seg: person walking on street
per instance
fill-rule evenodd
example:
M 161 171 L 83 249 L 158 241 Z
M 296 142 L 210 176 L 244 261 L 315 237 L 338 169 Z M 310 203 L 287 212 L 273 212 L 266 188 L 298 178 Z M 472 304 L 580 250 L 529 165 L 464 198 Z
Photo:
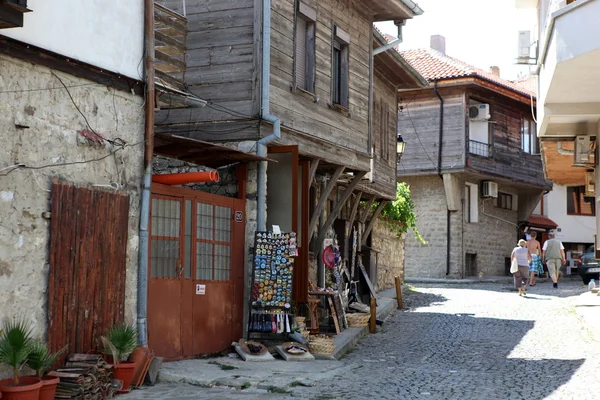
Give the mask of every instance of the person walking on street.
M 532 261 L 530 252 L 526 245 L 528 244 L 523 238 L 518 241 L 517 247 L 514 248 L 511 255 L 511 262 L 516 259 L 518 263 L 518 270 L 513 274 L 514 278 L 515 285 L 518 290 L 520 296 L 525 296 L 526 294 L 527 282 L 529 274 L 529 263 Z
M 553 282 L 553 287 L 558 289 L 558 282 L 561 266 L 566 263 L 565 251 L 562 242 L 556 239 L 556 231 L 549 231 L 549 239 L 545 241 L 542 250 L 542 256 L 547 265 L 550 276 Z
M 541 255 L 542 252 L 540 244 L 537 240 L 537 232 L 531 231 L 530 238 L 527 242 L 527 247 L 531 255 L 531 262 L 529 265 L 529 271 L 530 275 L 529 286 L 535 286 L 536 274 L 541 276 L 544 272 Z

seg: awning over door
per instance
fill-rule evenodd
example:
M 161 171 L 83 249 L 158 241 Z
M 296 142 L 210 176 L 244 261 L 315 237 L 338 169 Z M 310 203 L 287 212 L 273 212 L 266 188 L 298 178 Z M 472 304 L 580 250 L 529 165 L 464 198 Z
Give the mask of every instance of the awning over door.
M 211 168 L 216 168 L 227 165 L 240 162 L 265 161 L 274 161 L 267 158 L 257 156 L 257 155 L 243 152 L 231 147 L 175 135 L 161 134 L 155 134 L 154 143 L 154 154 L 177 159 L 184 161 L 193 163 Z

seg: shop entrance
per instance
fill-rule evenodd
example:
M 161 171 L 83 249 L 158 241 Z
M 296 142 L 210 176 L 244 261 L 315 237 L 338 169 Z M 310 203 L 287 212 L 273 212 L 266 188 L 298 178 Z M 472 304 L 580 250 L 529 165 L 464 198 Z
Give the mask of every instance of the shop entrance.
M 245 236 L 245 200 L 219 196 L 191 190 L 153 184 L 152 191 L 149 258 L 148 327 L 149 346 L 160 356 L 172 359 L 219 352 L 230 346 L 231 342 L 240 338 L 242 334 L 244 240 Z

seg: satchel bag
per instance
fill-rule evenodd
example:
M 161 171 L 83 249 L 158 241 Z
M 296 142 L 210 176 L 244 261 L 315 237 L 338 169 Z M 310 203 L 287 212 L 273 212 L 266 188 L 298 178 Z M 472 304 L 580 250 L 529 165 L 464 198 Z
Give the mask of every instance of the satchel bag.
M 516 258 L 517 257 L 514 257 L 511 262 L 510 274 L 511 273 L 515 274 L 518 270 L 518 262 Z

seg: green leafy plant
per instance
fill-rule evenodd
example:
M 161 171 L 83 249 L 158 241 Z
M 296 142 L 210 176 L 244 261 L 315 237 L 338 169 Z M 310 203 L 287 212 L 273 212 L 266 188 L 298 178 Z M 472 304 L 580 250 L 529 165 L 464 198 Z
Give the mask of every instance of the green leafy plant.
M 7 365 L 12 368 L 14 384 L 15 386 L 19 385 L 20 371 L 27 360 L 31 350 L 32 340 L 32 330 L 30 325 L 23 320 L 14 318 L 5 322 L 3 330 L 0 336 L 0 362 Z
M 405 233 L 412 228 L 415 239 L 424 244 L 427 243 L 420 234 L 416 225 L 416 216 L 414 210 L 414 204 L 412 199 L 409 185 L 404 182 L 397 184 L 396 199 L 385 206 L 382 211 L 379 218 L 384 222 L 386 226 L 400 238 Z M 374 209 L 378 206 L 373 205 Z
M 115 363 L 124 362 L 137 346 L 137 329 L 132 324 L 117 324 L 106 333 L 101 339 L 103 347 L 102 352 L 106 354 L 111 354 Z
M 30 352 L 27 358 L 26 364 L 35 371 L 38 378 L 42 378 L 56 361 L 61 354 L 66 350 L 68 346 L 64 347 L 55 353 L 51 353 L 46 343 L 38 340 L 32 342 L 30 349 Z

